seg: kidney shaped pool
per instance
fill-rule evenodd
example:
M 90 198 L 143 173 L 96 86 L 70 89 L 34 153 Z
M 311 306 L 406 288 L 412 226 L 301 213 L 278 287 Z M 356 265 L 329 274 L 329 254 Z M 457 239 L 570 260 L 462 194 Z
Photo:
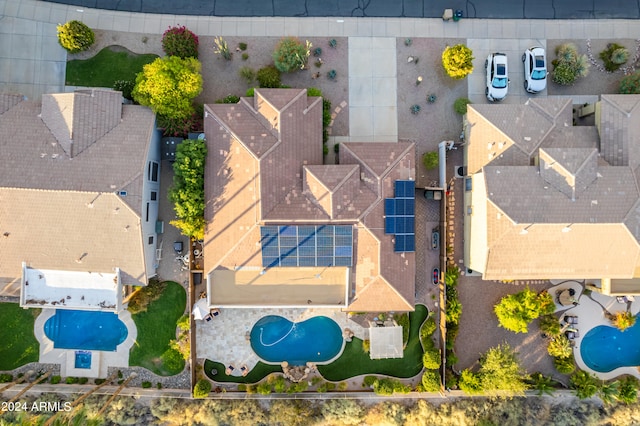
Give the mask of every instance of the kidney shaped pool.
M 580 353 L 585 364 L 594 371 L 601 372 L 609 372 L 620 367 L 640 365 L 640 321 L 636 321 L 634 326 L 622 332 L 615 328 L 607 326 L 598 326 L 593 328 L 585 335 L 580 344 Z
M 285 361 L 292 365 L 304 365 L 308 362 L 323 362 L 334 358 L 341 350 L 343 346 L 343 340 L 341 330 L 337 323 L 329 318 L 324 316 L 313 317 L 304 321 L 296 323 L 280 316 L 271 315 L 261 318 L 253 327 L 250 334 L 250 340 L 252 348 L 259 357 L 268 362 L 277 363 Z

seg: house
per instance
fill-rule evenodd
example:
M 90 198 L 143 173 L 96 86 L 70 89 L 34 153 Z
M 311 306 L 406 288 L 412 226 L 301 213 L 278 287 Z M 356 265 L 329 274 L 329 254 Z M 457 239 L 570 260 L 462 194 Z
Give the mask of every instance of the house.
M 573 103 L 567 98 L 532 98 L 522 105 L 469 105 L 467 116 L 465 158 L 467 176 L 464 213 L 465 233 L 465 264 L 468 269 L 481 274 L 485 280 L 585 279 L 607 294 L 637 294 L 640 290 L 640 127 L 640 95 L 603 95 L 595 107 L 595 126 L 573 126 Z
M 145 285 L 155 273 L 156 225 L 158 213 L 160 150 L 154 115 L 148 108 L 122 104 L 121 92 L 96 89 L 61 94 L 43 95 L 41 104 L 14 95 L 0 94 L 0 151 L 3 155 L 3 165 L 0 172 L 0 294 L 7 296 L 20 296 L 21 306 L 108 310 L 117 311 L 122 307 L 122 285 Z
M 205 105 L 204 124 L 208 150 L 205 173 L 205 212 L 204 265 L 210 307 L 336 307 L 351 311 L 413 311 L 415 296 L 414 207 L 415 152 L 412 143 L 345 143 L 340 145 L 340 165 L 323 165 L 322 142 L 322 98 L 307 96 L 306 89 L 256 89 L 253 98 L 242 98 L 238 104 Z M 402 206 L 402 213 L 384 211 L 397 205 Z

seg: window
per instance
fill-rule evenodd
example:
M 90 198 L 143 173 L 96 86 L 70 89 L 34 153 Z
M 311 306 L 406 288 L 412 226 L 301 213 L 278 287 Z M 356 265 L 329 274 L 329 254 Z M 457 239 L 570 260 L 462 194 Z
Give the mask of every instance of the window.
M 151 245 L 154 243 L 154 236 L 149 236 L 148 240 L 148 244 Z
M 159 164 L 156 162 L 150 162 L 148 168 L 148 178 L 150 181 L 157 182 L 158 180 Z
M 150 203 L 146 203 L 146 220 L 148 223 L 149 219 L 149 215 Z
M 151 195 L 150 197 L 151 201 L 157 201 L 157 192 L 155 191 L 151 191 Z

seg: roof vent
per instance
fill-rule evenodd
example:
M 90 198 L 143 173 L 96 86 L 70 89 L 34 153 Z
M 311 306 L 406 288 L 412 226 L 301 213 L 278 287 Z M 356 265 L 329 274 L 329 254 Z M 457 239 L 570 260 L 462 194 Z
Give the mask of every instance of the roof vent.
M 123 196 L 121 197 L 127 196 L 127 192 L 126 190 L 122 190 L 118 192 L 118 195 Z

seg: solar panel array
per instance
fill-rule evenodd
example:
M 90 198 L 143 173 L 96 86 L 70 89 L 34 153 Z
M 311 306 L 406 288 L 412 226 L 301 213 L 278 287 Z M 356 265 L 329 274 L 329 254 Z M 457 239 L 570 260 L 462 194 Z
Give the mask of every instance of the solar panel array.
M 353 246 L 353 231 L 351 226 L 321 225 L 323 226 L 261 226 L 262 263 L 264 267 L 316 267 L 339 266 L 352 266 Z
M 394 198 L 385 198 L 385 234 L 394 234 L 395 239 L 394 248 L 395 252 L 415 252 L 415 182 L 410 180 L 406 181 L 395 181 L 394 194 Z

